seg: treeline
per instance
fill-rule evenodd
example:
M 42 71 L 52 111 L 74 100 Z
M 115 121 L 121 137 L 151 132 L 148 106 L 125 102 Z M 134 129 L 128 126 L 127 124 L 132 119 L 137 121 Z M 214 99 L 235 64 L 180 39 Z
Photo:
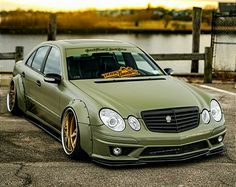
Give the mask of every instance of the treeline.
M 170 10 L 160 7 L 156 8 L 138 9 L 111 10 L 101 11 L 92 10 L 84 11 L 62 12 L 57 12 L 57 27 L 59 31 L 70 32 L 84 30 L 91 30 L 95 31 L 103 30 L 107 31 L 112 30 L 123 30 L 127 29 L 136 30 L 140 29 L 145 30 L 145 29 L 168 30 L 186 30 L 191 29 L 192 10 L 183 10 L 179 11 L 175 10 Z M 50 12 L 36 11 L 28 10 L 30 11 L 18 10 L 13 11 L 0 11 L 0 30 L 2 31 L 7 30 L 7 32 L 11 30 L 20 30 L 23 32 L 29 32 L 34 30 L 36 32 L 46 32 L 48 24 Z M 203 10 L 203 16 L 202 21 L 206 28 L 209 27 L 210 29 L 211 19 L 211 14 L 212 10 L 208 9 Z

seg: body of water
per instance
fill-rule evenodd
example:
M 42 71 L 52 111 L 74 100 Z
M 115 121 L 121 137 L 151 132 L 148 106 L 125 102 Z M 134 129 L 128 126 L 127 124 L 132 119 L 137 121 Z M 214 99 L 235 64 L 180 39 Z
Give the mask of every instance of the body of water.
M 91 35 L 58 35 L 56 40 L 65 39 L 108 39 L 119 40 L 132 43 L 139 46 L 149 53 L 155 54 L 160 53 L 191 53 L 192 47 L 192 35 L 190 34 L 143 34 L 96 34 Z M 15 50 L 15 46 L 24 46 L 24 55 L 28 54 L 32 48 L 42 42 L 47 40 L 47 35 L 6 35 L 0 34 L 0 52 L 12 52 Z M 173 68 L 175 73 L 190 73 L 191 65 L 190 61 L 161 61 L 157 63 L 163 68 L 168 67 Z M 204 48 L 210 46 L 211 35 L 201 35 L 200 46 L 200 52 L 204 54 Z M 12 71 L 14 65 L 14 61 L 0 61 L 0 71 Z M 203 73 L 203 62 L 200 62 L 200 66 L 199 71 Z

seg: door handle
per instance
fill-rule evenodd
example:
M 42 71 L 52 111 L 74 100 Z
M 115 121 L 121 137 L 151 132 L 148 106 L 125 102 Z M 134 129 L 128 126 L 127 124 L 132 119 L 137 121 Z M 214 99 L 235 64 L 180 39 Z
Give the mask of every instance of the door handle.
M 25 77 L 25 72 L 22 72 L 21 75 L 24 79 Z
M 41 84 L 41 83 L 38 79 L 36 82 L 37 86 L 39 86 L 40 88 Z

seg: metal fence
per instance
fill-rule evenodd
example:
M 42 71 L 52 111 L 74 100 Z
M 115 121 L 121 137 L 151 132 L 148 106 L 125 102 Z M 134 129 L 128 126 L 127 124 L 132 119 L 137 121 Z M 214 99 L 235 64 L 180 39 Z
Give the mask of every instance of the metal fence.
M 213 14 L 212 21 L 212 32 L 211 45 L 213 48 L 213 69 L 216 71 L 236 71 L 236 12 L 232 12 L 228 13 L 224 12 L 222 13 L 218 12 L 214 12 Z

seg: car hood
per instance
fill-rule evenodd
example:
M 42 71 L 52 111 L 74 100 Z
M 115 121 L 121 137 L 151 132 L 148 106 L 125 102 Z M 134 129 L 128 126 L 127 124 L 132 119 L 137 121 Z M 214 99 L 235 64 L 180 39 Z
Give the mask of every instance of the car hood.
M 164 77 L 150 78 L 123 79 L 117 80 L 119 79 L 96 81 L 98 80 L 77 80 L 71 81 L 73 84 L 84 92 L 94 100 L 102 107 L 109 108 L 113 109 L 117 111 L 125 118 L 130 115 L 134 115 L 137 117 L 141 117 L 140 114 L 141 111 L 157 109 L 170 108 L 193 106 L 198 106 L 200 110 L 205 106 L 207 106 L 209 99 L 205 94 L 198 90 L 175 78 L 168 76 L 162 76 Z

